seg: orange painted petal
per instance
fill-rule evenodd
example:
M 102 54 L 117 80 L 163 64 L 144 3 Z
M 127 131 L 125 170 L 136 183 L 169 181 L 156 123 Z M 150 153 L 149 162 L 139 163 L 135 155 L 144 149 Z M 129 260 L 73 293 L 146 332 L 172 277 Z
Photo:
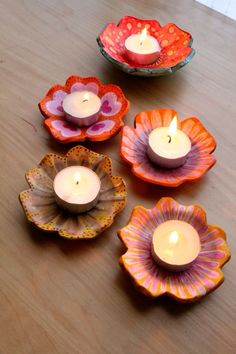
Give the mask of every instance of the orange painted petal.
M 62 91 L 66 93 L 68 93 L 67 88 L 66 90 L 65 86 L 59 84 L 55 84 L 57 85 L 52 86 L 47 93 L 44 98 L 40 101 L 38 105 L 40 110 L 42 114 L 45 118 L 56 117 L 61 117 L 57 115 L 50 112 L 47 107 L 47 103 L 53 99 L 54 94 L 55 94 L 60 91 Z
M 136 132 L 136 130 L 131 128 L 127 126 L 125 126 L 122 131 L 121 142 L 120 149 L 121 147 L 121 156 L 128 162 L 132 164 L 137 165 L 142 161 L 144 156 L 146 153 L 146 146 L 139 137 Z
M 101 114 L 101 116 L 96 124 L 102 123 L 104 121 L 114 122 L 113 128 L 105 130 L 98 130 L 96 134 L 93 134 L 89 133 L 91 127 L 90 127 L 85 130 L 85 137 L 91 141 L 103 141 L 109 139 L 119 133 L 120 129 L 123 127 L 124 123 L 121 117 L 114 116 L 110 117 L 102 116 Z
M 82 128 L 77 127 L 66 121 L 64 117 L 53 117 L 45 120 L 44 123 L 45 126 L 53 137 L 59 142 L 62 143 L 79 142 L 84 141 L 86 136 L 84 128 L 80 129 Z M 59 123 L 62 122 L 61 124 Z
M 100 81 L 100 80 L 95 77 L 83 77 L 72 75 L 66 81 L 65 87 L 67 88 L 68 92 L 70 92 L 72 86 L 77 83 L 81 83 L 85 85 L 89 84 L 90 83 L 95 83 L 98 87 L 98 94 L 100 97 L 100 90 L 102 85 Z
M 188 118 L 181 122 L 181 129 L 190 137 L 193 147 L 191 148 L 200 152 L 198 153 L 205 154 L 209 154 L 215 150 L 216 146 L 216 142 L 212 135 L 208 132 L 201 122 L 196 118 L 194 117 L 190 117 L 192 118 Z

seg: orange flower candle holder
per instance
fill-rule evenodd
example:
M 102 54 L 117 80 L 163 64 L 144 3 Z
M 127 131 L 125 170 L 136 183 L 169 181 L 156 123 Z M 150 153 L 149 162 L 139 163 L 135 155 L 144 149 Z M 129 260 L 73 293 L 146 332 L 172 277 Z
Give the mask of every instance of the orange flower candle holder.
M 108 139 L 117 134 L 123 125 L 123 118 L 127 113 L 129 109 L 129 102 L 122 91 L 118 86 L 110 84 L 103 85 L 96 77 L 90 77 L 70 76 L 67 80 L 64 86 L 59 84 L 51 87 L 44 98 L 39 103 L 39 108 L 45 119 L 44 124 L 51 134 L 58 142 L 62 143 L 81 142 L 85 140 L 96 141 L 103 141 Z M 63 109 L 63 101 L 68 94 L 78 92 L 80 91 L 89 92 L 97 95 L 101 101 L 101 108 L 95 123 L 89 126 L 79 126 L 66 119 L 66 114 Z
M 222 283 L 224 279 L 223 273 L 221 269 L 226 262 L 230 259 L 230 252 L 226 243 L 226 239 L 225 232 L 217 226 L 212 225 L 208 225 L 205 212 L 200 206 L 196 205 L 187 206 L 179 204 L 172 198 L 161 198 L 153 209 L 146 209 L 142 206 L 138 206 L 133 209 L 130 219 L 127 225 L 118 232 L 118 235 L 127 250 L 120 259 L 120 263 L 122 267 L 131 277 L 138 290 L 151 297 L 158 297 L 162 295 L 166 295 L 171 297 L 180 302 L 192 302 L 197 300 L 216 289 Z M 196 259 L 186 270 L 180 271 L 171 271 L 159 265 L 154 258 L 152 250 L 152 237 L 157 227 L 170 220 L 181 221 L 192 227 L 197 231 L 200 241 L 200 251 Z
M 144 20 L 129 16 L 124 16 L 117 25 L 113 23 L 109 23 L 105 28 L 98 36 L 97 40 L 100 51 L 105 58 L 119 69 L 129 74 L 143 76 L 158 76 L 171 74 L 184 66 L 193 58 L 195 51 L 191 46 L 193 41 L 191 34 L 179 28 L 173 23 L 169 23 L 162 27 L 157 20 Z M 130 36 L 142 33 L 143 29 L 147 30 L 148 35 L 152 37 L 159 44 L 160 52 L 156 60 L 150 64 L 140 63 L 137 59 L 136 63 L 129 59 L 125 45 L 126 41 Z
M 26 216 L 28 220 L 37 226 L 40 230 L 58 232 L 60 236 L 71 239 L 90 239 L 95 237 L 112 224 L 115 216 L 118 213 L 123 209 L 126 203 L 127 191 L 126 185 L 122 177 L 112 175 L 112 163 L 109 157 L 93 152 L 81 146 L 76 146 L 68 151 L 65 156 L 60 156 L 50 153 L 44 157 L 37 167 L 30 170 L 26 173 L 26 179 L 31 189 L 21 192 L 19 198 Z M 61 208 L 57 202 L 53 187 L 53 181 L 58 172 L 69 166 L 84 166 L 91 169 L 97 174 L 101 181 L 101 187 L 97 203 L 93 208 L 86 212 L 79 214 L 71 213 Z
M 199 179 L 214 165 L 216 161 L 212 153 L 216 149 L 216 144 L 215 140 L 198 119 L 194 117 L 187 118 L 178 123 L 178 129 L 182 131 L 188 136 L 191 141 L 191 149 L 183 165 L 176 168 L 163 168 L 154 163 L 148 156 L 147 151 L 149 134 L 156 128 L 163 127 L 168 127 L 173 119 L 177 114 L 174 110 L 168 109 L 158 109 L 154 110 L 141 112 L 135 117 L 135 129 L 128 126 L 123 127 L 120 150 L 122 158 L 132 166 L 132 172 L 138 177 L 148 182 L 164 186 L 172 187 L 176 187 L 187 181 L 194 181 Z

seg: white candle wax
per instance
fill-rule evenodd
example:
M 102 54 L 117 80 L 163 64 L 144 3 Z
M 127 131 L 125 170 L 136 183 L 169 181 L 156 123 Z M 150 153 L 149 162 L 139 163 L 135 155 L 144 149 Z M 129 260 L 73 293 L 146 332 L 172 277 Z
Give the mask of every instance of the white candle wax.
M 147 34 L 147 32 L 146 28 L 139 34 L 134 34 L 126 38 L 125 43 L 126 56 L 128 60 L 137 64 L 143 65 L 147 65 L 155 62 L 160 54 L 161 49 L 158 42 L 154 37 Z
M 101 186 L 101 182 L 97 174 L 92 170 L 86 167 L 82 166 L 70 166 L 60 171 L 55 177 L 53 185 L 55 197 L 58 204 L 64 209 L 69 211 L 73 213 L 79 213 L 87 211 L 94 207 L 97 203 Z
M 171 123 L 170 127 L 162 127 L 154 129 L 150 134 L 148 140 L 147 149 L 147 153 L 152 162 L 166 168 L 176 168 L 184 164 L 188 154 L 191 149 L 191 141 L 187 135 L 182 131 L 177 128 L 177 118 L 175 117 Z
M 169 220 L 159 225 L 156 229 L 153 234 L 152 241 L 152 253 L 154 258 L 159 265 L 171 271 L 182 271 L 188 269 L 197 258 L 201 248 L 199 235 L 197 231 L 193 227 L 193 226 L 186 222 L 178 220 Z
M 76 91 L 67 95 L 66 95 L 62 103 L 63 109 L 66 115 L 66 119 L 76 125 L 81 126 L 88 126 L 94 123 L 98 120 L 99 116 L 99 112 L 101 108 L 101 100 L 97 95 L 92 92 L 86 91 Z

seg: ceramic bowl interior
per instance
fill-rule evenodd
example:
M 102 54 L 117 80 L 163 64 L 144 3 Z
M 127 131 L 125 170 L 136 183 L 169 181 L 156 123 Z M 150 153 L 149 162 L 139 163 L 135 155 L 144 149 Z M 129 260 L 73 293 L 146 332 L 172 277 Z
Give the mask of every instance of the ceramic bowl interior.
M 181 29 L 173 23 L 169 23 L 163 26 L 161 26 L 157 20 L 143 20 L 130 16 L 126 16 L 121 19 L 118 25 L 110 22 L 97 37 L 98 46 L 103 56 L 116 67 L 129 74 L 141 76 L 157 76 L 168 75 L 183 67 L 193 58 L 195 51 L 192 47 L 193 38 L 192 38 L 191 34 Z M 127 37 L 133 34 L 140 33 L 145 27 L 147 30 L 148 34 L 156 38 L 161 48 L 160 56 L 158 57 L 157 61 L 152 64 L 146 65 L 140 65 L 130 62 L 127 58 L 125 50 L 125 41 Z

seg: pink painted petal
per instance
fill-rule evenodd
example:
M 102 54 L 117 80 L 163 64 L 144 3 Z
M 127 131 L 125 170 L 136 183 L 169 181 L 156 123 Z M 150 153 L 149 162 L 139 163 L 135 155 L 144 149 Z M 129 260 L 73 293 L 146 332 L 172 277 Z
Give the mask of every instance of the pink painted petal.
M 146 157 L 146 146 L 137 135 L 135 130 L 127 126 L 126 125 L 123 129 L 121 151 L 124 157 L 125 156 L 126 160 L 133 164 L 139 163 L 145 159 Z
M 121 102 L 118 101 L 117 98 L 116 94 L 113 92 L 108 92 L 101 98 L 101 102 L 102 106 L 101 107 L 101 112 L 103 115 L 104 116 L 112 116 L 117 114 L 120 110 L 122 106 Z
M 104 120 L 99 122 L 98 122 L 94 124 L 87 129 L 87 134 L 90 135 L 99 135 L 112 130 L 115 125 L 115 122 L 112 120 Z
M 53 99 L 49 101 L 46 102 L 46 107 L 49 112 L 54 115 L 59 116 L 64 116 L 64 112 L 62 106 L 62 102 L 64 98 L 67 94 L 66 92 L 62 90 L 57 90 L 53 95 Z
M 199 276 L 196 271 L 195 273 L 190 270 L 185 272 L 184 273 L 185 280 L 188 292 L 191 294 L 191 297 L 197 297 L 205 295 L 207 290 L 206 288 L 206 284 L 204 282 L 204 278 Z
M 54 120 L 56 121 L 52 121 L 52 123 L 51 123 L 53 128 L 60 132 L 63 137 L 70 137 L 77 136 L 81 134 L 81 129 L 73 125 L 66 122 L 67 121 L 58 120 Z
M 151 122 L 146 112 L 143 112 L 139 113 L 139 120 L 140 121 L 136 122 L 136 127 L 137 135 L 139 135 L 145 144 L 147 144 L 148 136 L 153 129 Z
M 99 87 L 98 87 L 97 83 L 93 82 L 88 82 L 90 83 L 85 84 L 78 82 L 71 86 L 71 92 L 80 91 L 88 91 L 92 92 L 97 95 L 99 91 Z
M 215 285 L 214 281 L 209 278 L 200 272 L 196 269 L 191 268 L 191 276 L 193 277 L 202 284 L 202 286 L 206 289 L 206 293 L 207 292 L 211 289 L 215 287 Z

